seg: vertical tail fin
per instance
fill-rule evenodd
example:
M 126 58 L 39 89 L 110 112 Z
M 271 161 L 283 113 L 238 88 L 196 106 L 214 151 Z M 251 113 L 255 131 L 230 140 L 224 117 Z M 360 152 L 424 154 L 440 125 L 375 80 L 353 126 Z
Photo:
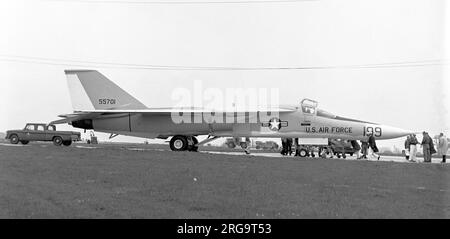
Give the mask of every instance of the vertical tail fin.
M 72 103 L 74 111 L 104 110 L 113 109 L 146 109 L 147 107 L 96 70 L 65 70 Z

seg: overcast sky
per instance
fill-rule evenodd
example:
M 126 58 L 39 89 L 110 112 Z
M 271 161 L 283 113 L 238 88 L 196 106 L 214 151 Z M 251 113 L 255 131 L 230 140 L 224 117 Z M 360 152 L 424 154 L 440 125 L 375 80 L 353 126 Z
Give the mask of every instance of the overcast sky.
M 0 131 L 22 127 L 27 122 L 47 122 L 57 119 L 57 114 L 70 113 L 72 109 L 63 69 L 79 69 L 81 66 L 40 64 L 12 61 L 6 55 L 85 61 L 161 65 L 253 67 L 339 66 L 448 59 L 449 46 L 443 43 L 449 40 L 448 7 L 443 0 L 383 0 L 363 1 L 359 0 L 311 1 L 288 3 L 218 4 L 148 4 L 100 3 L 14 0 L 0 2 L 0 109 Z M 297 104 L 303 97 L 319 100 L 319 107 L 336 114 L 417 131 L 427 130 L 433 135 L 443 132 L 450 136 L 448 65 L 432 65 L 412 67 L 356 69 L 237 71 L 193 71 L 159 70 L 101 67 L 97 66 L 85 67 L 98 70 L 150 107 L 172 106 L 171 93 L 176 85 L 191 88 L 193 80 L 202 80 L 204 87 L 279 87 L 281 104 Z M 379 144 L 385 146 L 395 143 L 401 148 L 401 140 L 390 140 Z M 130 139 L 123 137 L 116 140 Z

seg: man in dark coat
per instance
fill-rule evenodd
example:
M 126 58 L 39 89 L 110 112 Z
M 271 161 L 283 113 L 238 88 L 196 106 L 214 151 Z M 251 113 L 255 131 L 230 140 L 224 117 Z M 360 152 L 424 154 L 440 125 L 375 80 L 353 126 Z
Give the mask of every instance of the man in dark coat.
M 357 141 L 355 140 L 351 140 L 350 142 L 352 146 L 352 147 L 355 151 L 357 158 L 358 160 L 360 157 L 360 152 L 361 148 Z
M 377 154 L 375 153 L 379 152 L 379 151 L 376 144 L 375 140 L 375 136 L 374 138 L 373 133 L 370 133 L 369 136 L 368 143 L 371 150 L 371 156 L 373 156 L 379 160 L 380 158 L 381 157 Z
M 406 160 L 409 160 L 410 156 L 410 136 L 408 135 L 404 143 L 405 150 L 405 154 Z
M 365 158 L 363 159 L 367 159 L 368 149 L 369 146 L 368 143 L 367 139 L 363 139 L 365 140 L 361 140 L 361 149 L 362 157 L 361 155 L 360 159 Z
M 437 153 L 437 152 L 434 146 L 434 142 L 431 138 L 430 149 L 430 153 L 432 158 L 432 155 Z
M 282 144 L 282 148 L 281 153 L 282 155 L 286 155 L 287 153 L 287 138 L 281 138 Z
M 427 132 L 424 131 L 423 134 L 423 139 L 421 145 L 422 143 L 423 152 L 424 162 L 431 162 L 431 156 L 432 148 L 435 152 L 434 148 L 433 141 L 430 136 L 429 136 Z
M 292 154 L 292 144 L 293 142 L 292 138 L 287 138 L 286 142 L 286 146 L 287 154 L 289 154 L 290 157 Z

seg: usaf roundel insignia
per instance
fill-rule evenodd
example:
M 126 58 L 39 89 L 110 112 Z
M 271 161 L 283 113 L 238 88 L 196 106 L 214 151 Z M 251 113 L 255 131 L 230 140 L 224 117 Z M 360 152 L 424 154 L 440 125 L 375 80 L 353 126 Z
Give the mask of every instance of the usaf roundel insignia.
M 263 127 L 267 127 L 271 130 L 274 131 L 279 131 L 282 127 L 286 127 L 288 126 L 288 122 L 286 121 L 282 121 L 279 119 L 275 117 L 270 119 L 269 122 L 266 122 L 262 124 Z

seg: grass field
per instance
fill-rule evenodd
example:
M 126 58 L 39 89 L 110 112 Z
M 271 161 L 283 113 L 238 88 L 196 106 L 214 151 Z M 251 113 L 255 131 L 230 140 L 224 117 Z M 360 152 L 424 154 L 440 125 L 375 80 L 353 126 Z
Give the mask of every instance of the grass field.
M 31 144 L 27 146 L 12 146 L 0 145 L 0 218 L 7 218 L 450 218 L 450 165 L 358 161 L 331 159 L 314 159 L 274 158 L 168 151 L 168 145 L 111 145 L 98 148 L 56 147 L 50 144 Z

